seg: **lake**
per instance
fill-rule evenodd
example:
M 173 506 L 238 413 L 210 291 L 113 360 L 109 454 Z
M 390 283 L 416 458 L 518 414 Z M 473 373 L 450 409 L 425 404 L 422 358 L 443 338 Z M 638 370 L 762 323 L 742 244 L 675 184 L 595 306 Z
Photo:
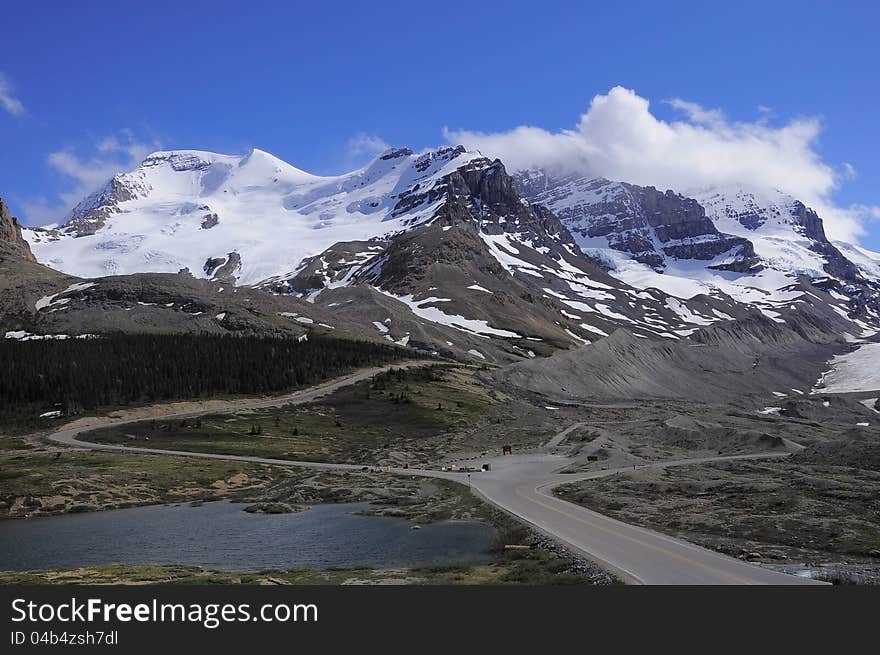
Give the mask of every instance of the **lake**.
M 295 514 L 254 514 L 243 511 L 246 505 L 227 502 L 214 502 L 195 507 L 188 505 L 162 505 L 28 519 L 0 521 L 0 570 L 58 569 L 109 564 L 178 564 L 225 570 L 310 569 L 362 567 L 385 568 L 447 563 L 476 564 L 490 561 L 489 549 L 496 531 L 490 526 L 475 522 L 438 522 L 413 531 L 411 522 L 398 518 L 355 515 L 368 504 L 320 504 Z

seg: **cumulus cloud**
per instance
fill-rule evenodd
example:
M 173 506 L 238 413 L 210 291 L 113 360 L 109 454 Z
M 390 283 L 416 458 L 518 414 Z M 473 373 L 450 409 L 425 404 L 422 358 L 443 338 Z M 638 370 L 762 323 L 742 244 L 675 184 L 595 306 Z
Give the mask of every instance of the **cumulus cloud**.
M 133 169 L 150 153 L 158 149 L 158 143 L 141 142 L 129 129 L 93 143 L 87 155 L 70 147 L 50 153 L 47 158 L 47 165 L 62 178 L 65 189 L 52 198 L 42 197 L 26 200 L 23 204 L 23 212 L 28 223 L 32 225 L 61 221 L 79 201 L 102 186 L 117 173 Z
M 0 71 L 0 105 L 9 113 L 13 115 L 20 115 L 24 113 L 25 109 L 23 103 L 16 97 L 11 83 L 4 74 Z
M 861 223 L 879 208 L 858 206 L 838 207 L 833 201 L 833 194 L 843 179 L 855 172 L 845 165 L 839 171 L 821 159 L 815 148 L 822 127 L 818 118 L 798 118 L 779 126 L 768 125 L 766 113 L 756 122 L 730 121 L 722 111 L 677 98 L 666 102 L 683 115 L 680 120 L 664 121 L 652 113 L 649 101 L 632 90 L 617 86 L 604 95 L 596 95 L 574 128 L 553 132 L 535 126 L 520 126 L 507 131 L 492 133 L 443 128 L 447 140 L 501 159 L 514 171 L 538 166 L 557 173 L 576 173 L 677 190 L 681 192 L 719 185 L 778 188 L 815 208 L 825 220 L 827 234 L 836 239 L 856 240 L 864 231 Z

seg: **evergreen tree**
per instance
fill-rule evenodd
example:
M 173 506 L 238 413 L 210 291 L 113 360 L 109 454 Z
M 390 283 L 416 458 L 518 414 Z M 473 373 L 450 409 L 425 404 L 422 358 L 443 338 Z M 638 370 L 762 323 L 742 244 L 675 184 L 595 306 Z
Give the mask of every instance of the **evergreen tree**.
M 69 417 L 106 407 L 215 396 L 277 393 L 316 383 L 360 367 L 380 365 L 414 355 L 395 346 L 369 342 L 312 336 L 307 342 L 284 338 L 181 334 L 169 335 L 110 334 L 99 338 L 31 341 L 0 340 L 0 424 L 33 424 L 39 414 L 56 410 Z M 393 376 L 400 381 L 407 371 L 398 368 Z

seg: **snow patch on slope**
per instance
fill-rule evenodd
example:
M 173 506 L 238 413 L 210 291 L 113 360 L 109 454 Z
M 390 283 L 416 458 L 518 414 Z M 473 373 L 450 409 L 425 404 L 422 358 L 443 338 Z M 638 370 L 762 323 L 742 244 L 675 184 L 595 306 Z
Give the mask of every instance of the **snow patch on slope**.
M 438 308 L 430 305 L 441 302 L 451 302 L 447 299 L 430 297 L 422 300 L 415 300 L 412 295 L 399 296 L 377 289 L 382 293 L 407 305 L 415 315 L 426 320 L 450 327 L 482 337 L 487 338 L 494 336 L 508 338 L 523 338 L 519 334 L 506 330 L 498 329 L 491 326 L 486 321 L 477 319 L 470 319 L 457 315 L 445 313 Z
M 35 309 L 39 311 L 45 308 L 68 303 L 71 298 L 59 298 L 59 296 L 63 296 L 67 294 L 88 289 L 97 285 L 92 282 L 83 282 L 77 283 L 71 285 L 61 292 L 43 297 L 36 301 L 35 305 Z
M 880 343 L 871 343 L 860 346 L 856 351 L 837 356 L 831 361 L 831 370 L 824 374 L 816 391 L 831 393 L 841 393 L 880 390 L 880 347 Z

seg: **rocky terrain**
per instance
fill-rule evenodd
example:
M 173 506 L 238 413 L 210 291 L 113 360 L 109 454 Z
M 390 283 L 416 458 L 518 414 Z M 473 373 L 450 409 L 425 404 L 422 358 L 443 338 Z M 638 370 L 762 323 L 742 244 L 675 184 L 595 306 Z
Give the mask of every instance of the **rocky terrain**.
M 688 341 L 676 342 L 641 339 L 621 329 L 591 348 L 572 351 L 545 359 L 515 364 L 493 374 L 493 380 L 525 389 L 553 401 L 563 400 L 570 402 L 588 398 L 675 398 L 708 401 L 737 401 L 753 396 L 766 396 L 778 390 L 808 389 L 824 369 L 825 363 L 835 349 L 830 339 L 809 341 L 795 332 L 759 314 L 751 318 L 700 329 Z
M 863 427 L 850 429 L 838 438 L 827 442 L 814 444 L 794 456 L 792 461 L 802 464 L 850 467 L 880 472 L 880 439 L 876 431 Z
M 21 227 L 16 217 L 12 216 L 9 209 L 0 197 L 0 254 L 5 254 L 14 256 L 32 262 L 36 261 L 27 243 L 22 236 Z
M 876 471 L 850 467 L 804 464 L 792 457 L 792 461 L 735 462 L 623 473 L 612 478 L 568 485 L 557 490 L 561 496 L 624 521 L 647 526 L 723 552 L 732 556 L 755 561 L 792 562 L 880 562 L 880 546 L 877 495 L 880 477 Z
M 517 182 L 524 195 L 532 201 L 551 207 L 576 237 L 581 247 L 589 247 L 592 240 L 605 239 L 609 248 L 625 253 L 634 260 L 659 271 L 665 269 L 669 260 L 680 259 L 706 261 L 712 268 L 742 273 L 757 272 L 760 262 L 749 240 L 720 232 L 697 201 L 669 190 L 664 193 L 652 187 L 643 187 L 601 179 L 586 179 L 573 175 L 555 179 L 539 169 L 518 173 Z M 723 262 L 713 261 L 723 255 L 727 256 Z
M 867 281 L 878 282 L 872 263 L 857 254 L 851 262 L 844 254 L 856 250 L 849 244 L 831 242 L 826 236 L 822 221 L 816 212 L 796 199 L 779 191 L 738 187 L 659 191 L 654 188 L 573 175 L 554 175 L 542 170 L 526 170 L 515 173 L 517 183 L 525 198 L 545 205 L 556 213 L 586 251 L 598 251 L 613 264 L 624 262 L 616 253 L 672 275 L 690 260 L 693 269 L 707 268 L 699 275 L 708 283 L 721 284 L 723 277 L 712 274 L 712 270 L 724 270 L 753 275 L 767 268 L 794 277 L 805 274 L 817 278 L 827 275 L 859 286 Z M 742 283 L 755 278 L 742 277 Z
M 332 318 L 320 308 L 289 297 L 275 296 L 247 288 L 236 288 L 220 282 L 197 279 L 188 274 L 139 274 L 83 280 L 60 274 L 37 264 L 0 258 L 0 328 L 11 338 L 31 338 L 55 335 L 73 336 L 111 332 L 187 332 L 305 337 L 311 331 L 334 335 L 370 338 L 371 333 L 341 318 Z
M 32 333 L 109 324 L 115 329 L 232 330 L 281 331 L 340 330 L 478 364 L 507 365 L 595 345 L 622 327 L 636 338 L 664 342 L 689 341 L 700 329 L 727 321 L 752 320 L 756 311 L 819 347 L 862 337 L 880 328 L 876 263 L 869 252 L 827 241 L 819 216 L 792 197 L 733 189 L 705 190 L 689 194 L 575 176 L 555 177 L 544 171 L 507 171 L 503 163 L 455 146 L 415 153 L 405 148 L 390 149 L 362 169 L 336 177 L 313 176 L 257 149 L 242 158 L 198 151 L 170 151 L 151 154 L 134 170 L 117 176 L 77 206 L 58 227 L 24 230 L 24 236 L 42 263 L 78 279 L 58 278 L 58 284 L 94 284 L 87 289 L 72 290 L 65 309 L 47 306 L 32 330 L 22 318 L 5 330 Z M 95 298 L 86 311 L 96 311 L 112 295 L 129 303 L 96 320 L 83 320 L 80 299 Z M 22 275 L 46 279 L 47 272 L 21 268 Z
M 358 255 L 343 274 L 336 263 L 330 276 L 315 278 L 312 259 L 307 268 L 312 284 L 324 282 L 324 287 L 310 287 L 309 294 L 315 303 L 328 308 L 348 304 L 364 286 L 403 303 L 419 318 L 445 327 L 449 346 L 466 338 L 470 359 L 497 361 L 496 348 L 504 348 L 507 361 L 527 358 L 591 342 L 622 323 L 652 334 L 662 325 L 682 325 L 682 316 L 662 302 L 665 296 L 642 295 L 607 274 L 597 262 L 581 254 L 565 227 L 545 209 L 525 203 L 516 192 L 513 181 L 500 162 L 477 158 L 444 178 L 426 193 L 427 201 L 445 195 L 430 224 L 410 230 L 385 243 L 359 244 Z M 352 250 L 352 244 L 337 245 L 319 258 L 323 262 L 333 261 L 340 249 Z M 390 338 L 399 341 L 398 320 L 394 318 L 386 324 Z M 699 299 L 693 302 L 694 309 L 711 315 L 712 303 Z M 294 283 L 302 287 L 302 278 L 294 278 Z M 716 306 L 732 309 L 722 301 Z

